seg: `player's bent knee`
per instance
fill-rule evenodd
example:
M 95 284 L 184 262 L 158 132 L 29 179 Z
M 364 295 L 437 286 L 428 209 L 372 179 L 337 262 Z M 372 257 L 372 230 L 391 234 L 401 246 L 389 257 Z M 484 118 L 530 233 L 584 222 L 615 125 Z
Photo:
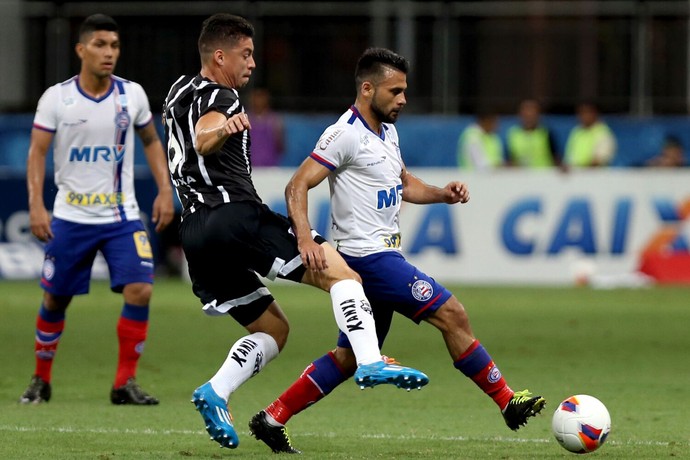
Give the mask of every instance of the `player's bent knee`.
M 133 283 L 125 286 L 123 290 L 123 296 L 126 303 L 133 305 L 146 306 L 149 304 L 153 290 L 152 285 L 148 283 Z
M 45 292 L 43 299 L 43 304 L 46 310 L 53 312 L 62 311 L 66 310 L 70 303 L 73 296 L 58 296 Z
M 274 338 L 280 351 L 286 344 L 290 328 L 287 318 L 274 301 L 265 312 L 257 319 L 245 327 L 250 333 L 259 332 L 263 332 Z

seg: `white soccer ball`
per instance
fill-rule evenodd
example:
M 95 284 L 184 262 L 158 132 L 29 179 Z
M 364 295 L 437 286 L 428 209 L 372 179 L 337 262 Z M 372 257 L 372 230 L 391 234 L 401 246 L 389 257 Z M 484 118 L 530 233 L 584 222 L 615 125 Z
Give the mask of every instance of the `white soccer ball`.
M 558 443 L 570 452 L 579 453 L 588 453 L 597 450 L 606 440 L 611 428 L 611 422 L 610 415 L 605 405 L 595 397 L 581 394 L 572 396 L 561 402 L 554 412 L 552 420 L 552 427 L 553 433 Z

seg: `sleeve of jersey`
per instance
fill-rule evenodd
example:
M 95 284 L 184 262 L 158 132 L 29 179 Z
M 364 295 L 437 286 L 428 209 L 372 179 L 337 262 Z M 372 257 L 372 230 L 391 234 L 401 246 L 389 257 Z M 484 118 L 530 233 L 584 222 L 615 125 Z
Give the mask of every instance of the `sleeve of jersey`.
M 135 127 L 138 129 L 142 128 L 149 124 L 153 119 L 148 98 L 142 86 L 136 83 L 132 83 L 133 88 L 132 88 L 136 98 L 137 108 L 136 118 L 134 120 Z
M 51 87 L 44 92 L 38 103 L 33 123 L 33 128 L 52 133 L 55 133 L 57 129 L 57 87 Z
M 198 91 L 198 98 L 194 101 L 199 107 L 199 117 L 201 117 L 210 111 L 215 111 L 223 114 L 228 118 L 242 111 L 242 107 L 239 99 L 235 93 L 229 89 L 216 86 L 209 86 Z
M 355 131 L 342 126 L 334 125 L 325 130 L 309 157 L 332 171 L 348 163 L 356 151 L 358 144 L 358 138 Z

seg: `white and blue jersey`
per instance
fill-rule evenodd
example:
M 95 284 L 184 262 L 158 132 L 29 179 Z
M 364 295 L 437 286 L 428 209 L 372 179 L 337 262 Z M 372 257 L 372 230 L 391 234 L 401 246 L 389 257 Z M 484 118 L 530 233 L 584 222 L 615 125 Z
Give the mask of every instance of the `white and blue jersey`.
M 399 227 L 399 215 L 402 199 L 402 172 L 404 168 L 396 128 L 391 124 L 382 124 L 381 134 L 373 132 L 354 105 L 323 133 L 310 157 L 330 170 L 329 179 L 331 199 L 332 233 L 338 249 L 350 267 L 361 276 L 365 293 L 372 306 L 376 323 L 377 335 L 381 345 L 387 334 L 394 310 L 418 323 L 442 306 L 452 295 L 446 288 L 408 262 L 401 253 L 401 239 Z M 338 342 L 339 346 L 350 347 L 347 337 L 341 332 Z
M 140 218 L 139 207 L 135 197 L 133 169 L 134 155 L 134 130 L 145 126 L 153 120 L 146 94 L 139 84 L 112 75 L 110 89 L 101 98 L 94 98 L 86 94 L 79 85 L 79 77 L 75 77 L 48 88 L 40 99 L 34 120 L 34 128 L 53 133 L 54 176 L 58 191 L 54 202 L 51 226 L 54 236 L 46 245 L 41 282 L 42 288 L 55 295 L 78 295 L 88 292 L 92 265 L 97 252 L 101 252 L 108 263 L 112 290 L 120 293 L 128 283 L 153 283 L 153 256 L 147 233 Z
M 89 96 L 80 88 L 78 75 L 46 90 L 40 99 L 34 120 L 34 128 L 54 133 L 53 150 L 55 182 L 58 189 L 53 208 L 53 216 L 69 221 L 88 224 L 104 224 L 139 219 L 139 209 L 134 192 L 134 129 L 144 127 L 153 120 L 146 94 L 139 84 L 115 76 L 111 77 L 112 84 L 107 93 L 98 99 Z
M 353 105 L 337 122 L 326 129 L 310 156 L 330 170 L 329 181 L 331 200 L 332 234 L 338 250 L 346 254 L 359 257 L 385 250 L 400 250 L 400 234 L 398 218 L 402 199 L 402 185 L 401 176 L 404 165 L 401 157 L 397 132 L 393 124 L 383 124 L 380 135 L 373 132 Z

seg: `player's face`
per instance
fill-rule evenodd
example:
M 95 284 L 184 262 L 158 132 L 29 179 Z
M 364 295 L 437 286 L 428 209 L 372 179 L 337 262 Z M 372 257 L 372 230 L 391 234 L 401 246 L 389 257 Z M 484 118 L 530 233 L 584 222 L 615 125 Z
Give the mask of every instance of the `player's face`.
M 108 31 L 96 31 L 84 37 L 84 41 L 77 44 L 77 52 L 82 62 L 82 69 L 87 71 L 100 79 L 108 77 L 113 73 L 120 54 L 120 44 L 118 32 Z
M 373 114 L 383 123 L 395 123 L 401 110 L 406 104 L 405 91 L 407 87 L 406 78 L 406 74 L 396 69 L 386 69 L 384 78 L 374 88 L 374 94 L 371 101 L 371 109 Z
M 222 72 L 232 88 L 240 88 L 245 86 L 249 81 L 252 71 L 256 66 L 253 55 L 254 47 L 252 38 L 244 37 L 237 41 L 233 47 L 223 50 Z

